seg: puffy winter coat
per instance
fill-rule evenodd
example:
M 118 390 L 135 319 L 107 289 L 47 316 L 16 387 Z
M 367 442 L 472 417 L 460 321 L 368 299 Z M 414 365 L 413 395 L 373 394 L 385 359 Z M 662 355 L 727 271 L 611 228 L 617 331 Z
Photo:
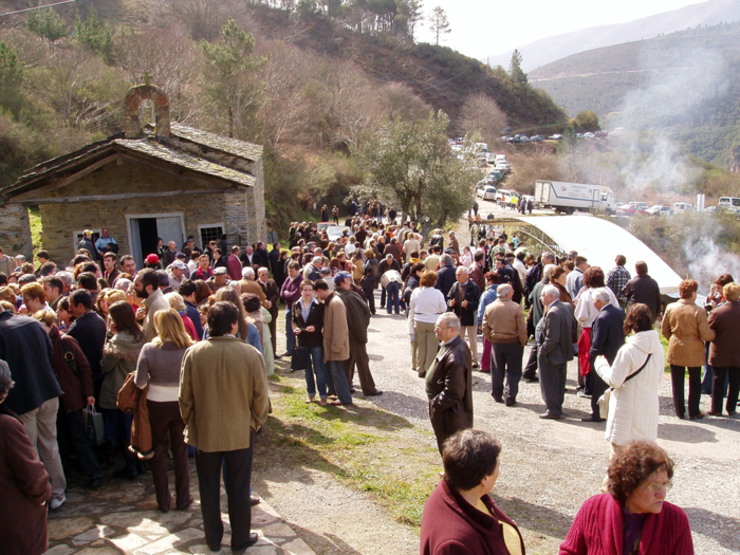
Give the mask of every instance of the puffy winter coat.
M 665 360 L 663 348 L 657 331 L 651 330 L 635 334 L 627 338 L 625 345 L 620 348 L 611 367 L 604 356 L 596 357 L 595 369 L 599 376 L 610 386 L 614 388 L 610 401 L 605 435 L 607 440 L 618 445 L 627 445 L 631 442 L 641 440 L 655 442 L 657 438 L 659 407 L 658 388 L 664 372 Z M 644 369 L 637 375 L 625 383 L 626 378 L 637 371 L 647 360 L 648 354 L 653 354 Z

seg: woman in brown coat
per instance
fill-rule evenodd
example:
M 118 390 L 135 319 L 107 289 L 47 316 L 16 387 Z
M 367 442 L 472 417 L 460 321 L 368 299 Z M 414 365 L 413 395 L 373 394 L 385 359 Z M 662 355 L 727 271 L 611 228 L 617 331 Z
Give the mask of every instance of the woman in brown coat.
M 16 415 L 2 404 L 13 385 L 9 367 L 5 361 L 0 360 L 0 490 L 2 497 L 0 504 L 0 539 L 3 555 L 40 555 L 48 549 L 47 526 L 47 512 L 45 504 L 51 497 L 51 486 L 46 472 Z
M 662 324 L 662 333 L 669 341 L 667 361 L 670 365 L 673 391 L 673 397 L 676 414 L 679 418 L 684 418 L 686 409 L 684 401 L 684 390 L 685 372 L 688 368 L 689 380 L 688 419 L 703 419 L 704 415 L 700 410 L 701 368 L 705 361 L 705 342 L 715 339 L 715 333 L 708 325 L 706 310 L 696 304 L 698 283 L 694 280 L 683 280 L 679 286 L 680 299 L 666 308 Z
M 712 409 L 709 415 L 718 416 L 722 415 L 722 403 L 725 386 L 725 376 L 729 373 L 729 391 L 727 396 L 726 409 L 729 416 L 735 416 L 737 412 L 737 405 L 740 388 L 740 343 L 738 339 L 740 335 L 740 285 L 733 282 L 725 285 L 723 289 L 723 297 L 727 300 L 724 304 L 712 311 L 708 318 L 709 327 L 717 334 L 711 344 L 709 354 L 709 363 L 714 372 L 712 392 Z

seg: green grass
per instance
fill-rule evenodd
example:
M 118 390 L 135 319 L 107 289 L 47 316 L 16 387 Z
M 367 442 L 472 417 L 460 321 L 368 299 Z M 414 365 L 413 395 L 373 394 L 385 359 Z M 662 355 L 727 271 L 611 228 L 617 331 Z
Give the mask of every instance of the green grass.
M 28 209 L 32 239 L 33 251 L 36 252 L 43 249 L 43 246 L 41 238 L 42 224 L 38 207 L 31 207 Z
M 271 384 L 271 396 L 274 412 L 266 427 L 268 444 L 263 444 L 267 455 L 330 473 L 344 484 L 357 490 L 372 493 L 398 522 L 419 528 L 424 504 L 439 480 L 440 462 L 430 434 L 421 431 L 399 434 L 400 430 L 414 427 L 405 419 L 358 400 L 351 410 L 305 402 L 305 386 L 301 376 L 281 375 L 279 383 Z

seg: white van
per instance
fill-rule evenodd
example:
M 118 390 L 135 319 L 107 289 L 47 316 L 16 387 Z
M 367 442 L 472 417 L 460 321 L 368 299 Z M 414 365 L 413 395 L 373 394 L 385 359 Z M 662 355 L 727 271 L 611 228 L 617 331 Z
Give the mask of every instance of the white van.
M 734 213 L 740 208 L 740 198 L 734 197 L 720 197 L 718 204 L 718 210 L 725 212 Z
M 688 203 L 678 202 L 673 204 L 673 213 L 682 213 L 686 212 L 695 211 L 696 209 L 695 205 Z

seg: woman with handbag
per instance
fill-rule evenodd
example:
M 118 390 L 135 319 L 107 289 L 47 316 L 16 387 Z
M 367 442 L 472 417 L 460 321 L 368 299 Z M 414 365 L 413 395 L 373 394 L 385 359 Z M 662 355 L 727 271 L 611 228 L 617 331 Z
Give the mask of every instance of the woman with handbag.
M 101 368 L 104 375 L 101 387 L 99 405 L 102 409 L 105 422 L 106 436 L 113 446 L 123 450 L 126 466 L 114 473 L 114 477 L 133 479 L 144 472 L 143 465 L 129 449 L 133 416 L 125 413 L 117 408 L 118 393 L 123 385 L 128 374 L 135 371 L 137 360 L 145 340 L 143 330 L 136 321 L 133 309 L 127 301 L 118 301 L 109 307 L 108 328 L 108 339 L 105 345 Z
M 327 381 L 331 382 L 328 389 L 333 389 L 330 374 L 325 371 L 323 360 L 323 340 L 322 333 L 324 314 L 324 304 L 319 302 L 314 296 L 314 289 L 313 282 L 305 279 L 301 284 L 301 298 L 294 303 L 292 311 L 293 330 L 297 340 L 298 349 L 305 350 L 306 357 L 305 376 L 308 397 L 306 403 L 314 402 L 317 387 L 322 407 L 327 405 Z M 294 354 L 293 362 L 297 362 L 300 357 Z
M 604 356 L 597 357 L 594 363 L 595 371 L 613 389 L 610 396 L 605 438 L 611 442 L 612 456 L 621 452 L 631 443 L 635 441 L 655 442 L 657 438 L 659 410 L 658 388 L 663 375 L 665 363 L 664 353 L 658 332 L 653 329 L 652 314 L 648 306 L 642 303 L 637 303 L 632 306 L 627 314 L 624 325 L 625 334 L 632 333 L 618 352 L 611 367 Z
M 189 494 L 188 449 L 184 439 L 185 426 L 180 411 L 178 399 L 182 361 L 185 351 L 194 343 L 185 328 L 181 316 L 174 308 L 155 313 L 154 322 L 158 335 L 152 341 L 143 346 L 136 367 L 135 385 L 140 389 L 144 389 L 148 384 L 147 402 L 154 452 L 151 467 L 158 507 L 164 513 L 169 511 L 171 498 L 168 486 L 167 468 L 168 464 L 168 445 L 172 451 L 175 473 L 176 495 L 176 508 L 183 511 L 191 504 L 193 499 Z
M 78 460 L 89 481 L 89 487 L 94 488 L 99 487 L 104 476 L 88 440 L 83 416 L 83 408 L 94 406 L 93 385 L 90 366 L 76 339 L 68 335 L 62 335 L 55 324 L 54 315 L 48 311 L 42 310 L 35 313 L 34 317 L 42 324 L 50 338 L 53 349 L 50 362 L 58 382 L 64 393 L 61 397 L 56 423 L 59 452 L 67 476 L 70 472 L 70 446 L 76 452 Z

